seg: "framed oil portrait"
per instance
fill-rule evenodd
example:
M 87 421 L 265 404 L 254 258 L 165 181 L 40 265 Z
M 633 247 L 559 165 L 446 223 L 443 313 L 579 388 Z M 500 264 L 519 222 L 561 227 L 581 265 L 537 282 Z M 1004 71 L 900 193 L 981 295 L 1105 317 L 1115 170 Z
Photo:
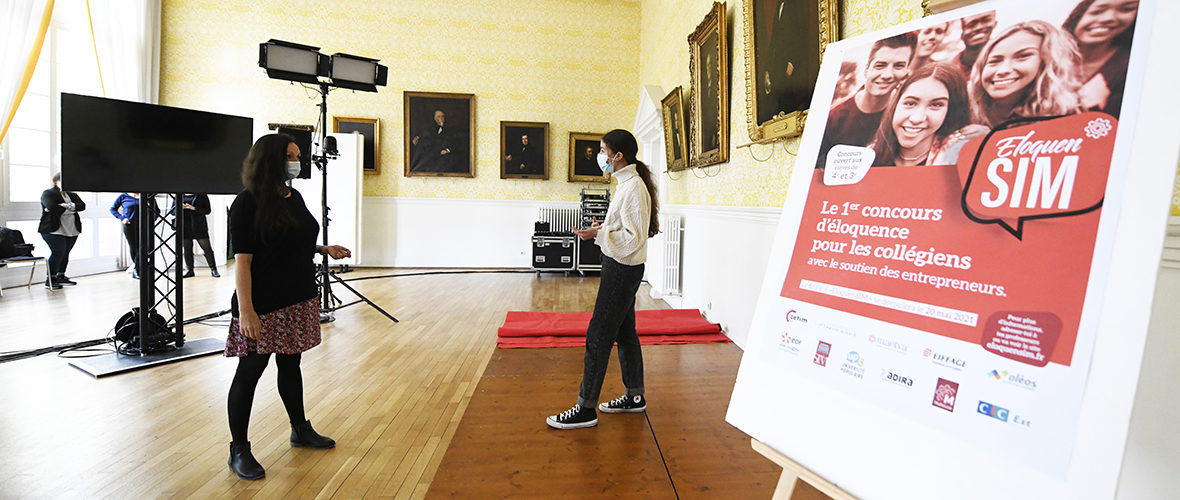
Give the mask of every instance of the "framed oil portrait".
M 545 122 L 516 122 L 500 121 L 500 128 L 500 178 L 505 179 L 548 179 L 549 144 L 548 137 L 549 124 Z
M 827 44 L 837 40 L 839 35 L 839 0 L 743 0 L 745 38 L 747 122 L 750 140 L 760 141 L 797 136 L 802 133 L 824 50 Z
M 728 161 L 729 139 L 729 126 L 728 44 L 726 6 L 724 2 L 714 2 L 712 8 L 688 39 L 690 50 L 690 68 L 693 90 L 690 96 L 691 130 L 689 167 L 703 167 Z
M 678 171 L 687 168 L 688 151 L 684 115 L 682 89 L 679 85 L 669 93 L 662 101 L 663 126 L 667 161 L 667 170 L 672 171 Z
M 341 117 L 333 117 L 332 133 L 358 133 L 363 136 L 364 154 L 362 164 L 364 174 L 380 174 L 380 160 L 379 119 L 373 118 Z
M 568 182 L 587 182 L 610 183 L 610 174 L 602 171 L 598 164 L 597 155 L 600 149 L 600 144 L 603 134 L 571 132 L 569 136 L 569 169 Z
M 473 94 L 463 94 L 405 91 L 404 96 L 404 173 L 406 177 L 423 176 L 474 177 L 475 111 Z

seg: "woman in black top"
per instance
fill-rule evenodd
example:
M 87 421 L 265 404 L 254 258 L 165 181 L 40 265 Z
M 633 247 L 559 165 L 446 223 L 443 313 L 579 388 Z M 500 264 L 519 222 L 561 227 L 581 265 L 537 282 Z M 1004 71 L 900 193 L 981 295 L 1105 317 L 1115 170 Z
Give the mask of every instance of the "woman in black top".
M 184 257 L 187 270 L 183 277 L 195 277 L 194 267 L 195 259 L 193 245 L 195 241 L 200 245 L 213 277 L 220 278 L 210 240 L 206 215 L 212 212 L 208 196 L 204 194 L 185 194 L 182 198 L 182 205 L 184 220 L 184 234 L 183 245 Z
M 65 275 L 70 253 L 82 228 L 79 212 L 85 210 L 86 205 L 76 193 L 63 192 L 60 187 L 61 173 L 55 173 L 52 177 L 53 186 L 42 193 L 40 200 L 43 210 L 38 229 L 52 252 L 48 260 L 49 271 L 45 286 L 51 290 L 61 289 L 63 285 L 73 285 L 77 284 Z
M 235 278 L 236 292 L 231 302 L 232 317 L 225 352 L 226 356 L 240 358 L 229 393 L 227 406 L 232 439 L 229 466 L 241 479 L 260 479 L 266 472 L 251 454 L 247 433 L 255 386 L 269 361 L 270 353 L 275 353 L 278 372 L 278 390 L 292 424 L 291 445 L 323 449 L 334 447 L 334 440 L 317 434 L 304 414 L 300 361 L 301 353 L 320 343 L 319 310 L 313 258 L 317 252 L 339 259 L 351 256 L 345 247 L 315 245 L 318 226 L 299 193 L 288 184 L 298 172 L 300 151 L 291 136 L 271 134 L 257 140 L 244 162 L 242 176 L 246 189 L 238 194 L 230 209 L 230 235 L 236 262 Z

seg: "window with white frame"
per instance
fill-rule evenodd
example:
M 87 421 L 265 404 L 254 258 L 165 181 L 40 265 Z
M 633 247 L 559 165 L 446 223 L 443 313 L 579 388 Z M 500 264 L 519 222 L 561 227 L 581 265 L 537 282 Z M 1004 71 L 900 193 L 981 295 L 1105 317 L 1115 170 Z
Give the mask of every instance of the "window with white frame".
M 49 31 L 46 35 L 37 66 L 4 140 L 0 144 L 0 224 L 21 231 L 26 240 L 35 246 L 34 255 L 49 256 L 48 248 L 40 239 L 37 228 L 41 213 L 40 194 L 51 185 L 51 174 L 60 171 L 60 94 L 64 92 L 96 96 L 103 96 L 84 0 L 57 0 Z M 113 270 L 119 265 L 123 249 L 120 224 L 107 212 L 117 193 L 77 193 L 88 206 L 82 213 L 82 232 L 71 254 L 70 271 L 80 274 Z

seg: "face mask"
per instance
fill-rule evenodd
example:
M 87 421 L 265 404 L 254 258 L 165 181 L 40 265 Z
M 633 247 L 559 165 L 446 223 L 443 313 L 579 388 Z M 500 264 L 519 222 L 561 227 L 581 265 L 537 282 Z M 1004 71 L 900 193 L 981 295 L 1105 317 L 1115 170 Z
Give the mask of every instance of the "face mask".
M 286 165 L 287 174 L 289 179 L 293 179 L 297 177 L 301 171 L 301 163 L 298 161 L 288 161 Z
M 605 173 L 611 172 L 614 166 L 613 163 L 605 153 L 599 153 L 597 159 L 601 170 Z

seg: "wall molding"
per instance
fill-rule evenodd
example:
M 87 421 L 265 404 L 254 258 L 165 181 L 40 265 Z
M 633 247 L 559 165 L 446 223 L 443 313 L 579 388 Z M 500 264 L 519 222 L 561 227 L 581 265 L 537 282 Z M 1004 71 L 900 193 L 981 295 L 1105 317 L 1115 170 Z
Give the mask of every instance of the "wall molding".
M 575 201 L 518 200 L 477 199 L 450 198 L 402 197 L 375 196 L 364 196 L 364 203 L 381 206 L 405 205 L 427 207 L 439 207 L 444 206 L 449 207 L 462 206 L 474 208 L 485 208 L 489 207 L 504 208 L 526 208 L 547 206 L 579 207 L 581 202 Z
M 696 217 L 707 217 L 729 219 L 745 222 L 772 225 L 777 225 L 781 218 L 782 208 L 770 207 L 749 207 L 702 205 L 667 204 L 661 207 L 661 213 L 665 215 L 681 215 L 687 218 Z
M 1161 258 L 1161 267 L 1180 270 L 1180 216 L 1169 216 L 1164 242 L 1164 246 Z

